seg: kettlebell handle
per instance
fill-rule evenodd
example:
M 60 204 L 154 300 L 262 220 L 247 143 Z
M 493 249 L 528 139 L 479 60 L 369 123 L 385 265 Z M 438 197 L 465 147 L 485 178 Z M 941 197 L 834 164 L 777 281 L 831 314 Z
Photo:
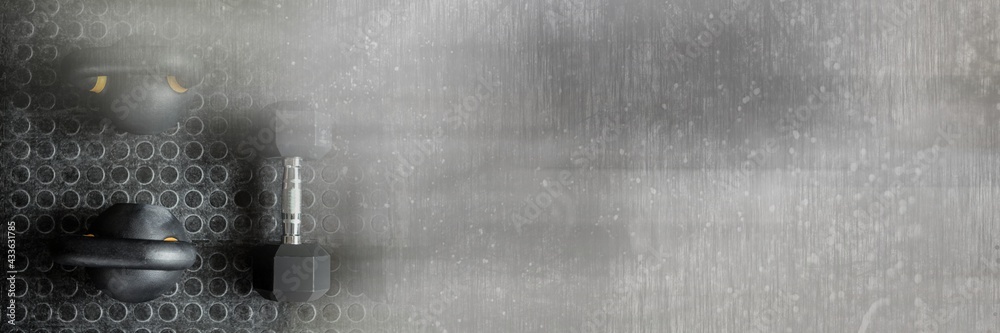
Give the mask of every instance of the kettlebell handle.
M 191 243 L 182 241 L 172 242 L 137 239 L 98 238 L 75 236 L 63 240 L 55 246 L 57 255 L 52 259 L 58 264 L 96 268 L 114 268 L 173 271 L 187 269 L 195 263 L 196 251 Z
M 104 75 L 141 74 L 174 75 L 189 86 L 197 85 L 204 70 L 201 62 L 191 58 L 191 56 L 177 49 L 159 46 L 146 46 L 124 47 L 115 45 L 107 47 L 102 47 L 79 50 L 67 56 L 63 61 L 61 72 L 69 82 L 76 82 L 83 78 Z

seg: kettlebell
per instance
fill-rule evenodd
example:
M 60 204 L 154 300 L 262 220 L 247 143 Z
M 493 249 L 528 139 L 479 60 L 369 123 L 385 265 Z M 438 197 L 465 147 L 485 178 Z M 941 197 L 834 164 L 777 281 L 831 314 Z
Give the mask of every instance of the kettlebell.
M 135 134 L 155 134 L 170 128 L 177 123 L 194 96 L 188 89 L 200 83 L 202 78 L 203 64 L 197 56 L 178 46 L 161 44 L 136 36 L 107 47 L 86 48 L 71 53 L 63 59 L 60 75 L 64 81 L 92 95 L 102 117 L 108 118 L 120 129 Z
M 184 270 L 195 264 L 196 250 L 178 219 L 164 207 L 144 204 L 120 203 L 110 207 L 97 216 L 85 235 L 67 237 L 54 245 L 54 262 L 64 265 L 84 267 L 92 283 L 112 297 L 124 302 L 145 302 L 156 298 L 171 289 L 180 278 Z

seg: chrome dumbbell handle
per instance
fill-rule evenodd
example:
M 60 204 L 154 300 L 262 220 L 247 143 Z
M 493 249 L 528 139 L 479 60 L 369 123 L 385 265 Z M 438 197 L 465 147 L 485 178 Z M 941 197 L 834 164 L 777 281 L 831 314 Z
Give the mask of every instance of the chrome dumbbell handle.
M 284 171 L 281 212 L 284 229 L 283 244 L 301 244 L 301 178 L 300 174 L 301 158 L 297 157 L 288 157 L 284 159 Z

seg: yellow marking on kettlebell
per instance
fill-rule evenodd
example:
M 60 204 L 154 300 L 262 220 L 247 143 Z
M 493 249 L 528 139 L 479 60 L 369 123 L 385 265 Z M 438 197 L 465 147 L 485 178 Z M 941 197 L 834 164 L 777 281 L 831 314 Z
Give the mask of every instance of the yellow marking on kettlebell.
M 187 91 L 188 89 L 180 85 L 177 81 L 175 76 L 167 76 L 167 81 L 172 90 L 178 93 L 183 93 Z
M 168 237 L 163 240 L 165 242 L 176 242 L 179 240 L 174 237 Z
M 101 93 L 105 88 L 107 84 L 107 76 L 97 76 L 95 84 L 90 90 L 92 92 L 97 93 Z
M 86 237 L 90 237 L 92 238 L 96 236 L 93 234 L 84 234 L 86 235 L 82 235 Z

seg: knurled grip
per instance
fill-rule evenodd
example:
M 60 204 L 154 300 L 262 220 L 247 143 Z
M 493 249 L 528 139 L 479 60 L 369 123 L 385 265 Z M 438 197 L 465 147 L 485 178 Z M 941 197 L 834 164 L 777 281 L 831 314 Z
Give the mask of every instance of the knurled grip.
M 284 172 L 281 210 L 284 229 L 283 243 L 288 244 L 301 244 L 301 178 L 300 173 L 301 161 L 301 157 L 288 157 L 284 159 Z

